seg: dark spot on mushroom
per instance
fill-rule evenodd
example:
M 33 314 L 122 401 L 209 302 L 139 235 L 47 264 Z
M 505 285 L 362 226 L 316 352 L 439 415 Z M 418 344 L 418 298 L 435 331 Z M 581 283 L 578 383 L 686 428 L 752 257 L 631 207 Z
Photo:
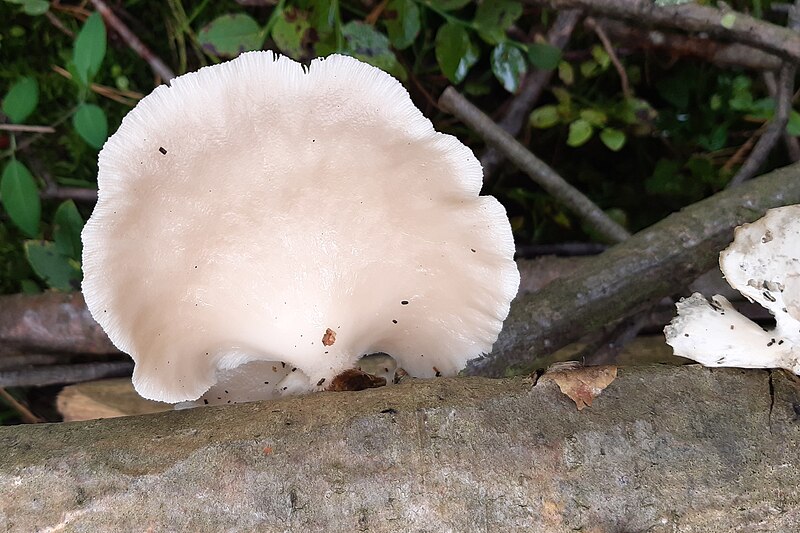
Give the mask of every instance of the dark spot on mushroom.
M 294 367 L 291 369 L 291 372 L 295 372 L 297 369 L 298 368 Z
M 688 333 L 684 333 L 685 338 L 686 337 L 689 337 L 689 334 Z
M 424 354 L 420 354 L 420 357 L 424 357 Z
M 269 383 L 269 381 L 265 381 L 264 384 L 268 385 Z
M 221 397 L 217 397 L 218 400 L 221 400 Z
M 324 351 L 324 354 L 328 354 L 330 352 L 328 351 Z
M 406 300 L 402 300 L 404 301 L 401 301 L 401 305 L 408 305 L 409 303 L 410 302 Z
M 167 150 L 165 148 L 161 147 L 159 147 L 159 151 L 162 155 L 166 155 L 167 154 Z
M 229 391 L 227 390 L 224 391 L 225 394 L 229 394 Z
M 762 294 L 768 301 L 772 302 L 776 302 L 776 298 L 768 291 L 764 291 Z
M 773 338 L 767 343 L 767 347 L 771 347 L 774 343 L 775 345 L 776 340 Z
M 286 386 L 281 389 L 284 391 L 286 391 L 288 387 L 287 388 Z
M 315 385 L 320 386 L 326 381 L 326 378 L 321 378 L 317 383 L 317 384 Z
M 438 369 L 438 368 L 434 366 L 434 367 L 431 368 L 434 370 L 436 378 L 441 376 L 441 372 Z
M 315 139 L 312 139 L 312 143 L 315 142 Z
M 209 403 L 208 399 L 203 399 L 204 404 L 206 405 L 210 404 Z
M 784 342 L 784 340 L 779 340 L 777 344 L 780 345 L 782 345 Z
M 389 370 L 389 369 L 385 367 L 384 368 L 384 372 L 387 372 L 388 374 Z
M 716 364 L 720 364 L 724 362 L 725 361 L 725 357 L 720 357 L 716 362 Z
M 732 323 L 730 326 L 731 331 L 732 330 L 734 330 L 734 326 Z
M 273 372 L 277 372 L 277 368 L 276 366 L 272 366 L 272 370 Z
M 281 362 L 282 367 L 285 368 L 286 364 L 285 362 Z
M 476 253 L 476 250 L 471 248 L 471 250 L 470 248 L 471 252 Z
M 391 321 L 395 324 L 396 324 L 399 322 L 395 319 L 394 319 Z
M 230 404 L 231 402 L 231 400 L 228 400 L 227 403 Z
M 387 408 L 380 411 L 381 414 L 396 414 L 397 412 L 398 411 L 392 408 Z
M 198 265 L 195 265 L 194 268 L 197 269 L 198 267 Z

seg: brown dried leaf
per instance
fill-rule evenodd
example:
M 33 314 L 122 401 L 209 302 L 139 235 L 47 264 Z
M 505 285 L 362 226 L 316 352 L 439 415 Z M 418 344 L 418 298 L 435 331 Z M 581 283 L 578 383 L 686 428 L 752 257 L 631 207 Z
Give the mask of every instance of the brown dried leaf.
M 611 383 L 617 378 L 617 366 L 595 366 L 593 367 L 582 367 L 574 369 L 556 370 L 549 370 L 540 378 L 553 381 L 558 385 L 562 392 L 574 401 L 579 411 L 587 406 L 591 406 L 594 399 Z
M 385 378 L 366 373 L 356 369 L 351 369 L 343 372 L 336 376 L 326 390 L 335 392 L 348 391 L 357 391 L 384 386 L 387 384 Z

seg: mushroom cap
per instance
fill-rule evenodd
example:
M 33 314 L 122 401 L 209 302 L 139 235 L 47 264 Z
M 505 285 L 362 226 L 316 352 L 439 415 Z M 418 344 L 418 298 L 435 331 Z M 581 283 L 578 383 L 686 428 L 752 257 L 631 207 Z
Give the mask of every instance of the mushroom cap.
M 800 205 L 792 205 L 768 210 L 765 216 L 758 220 L 736 228 L 734 242 L 720 254 L 720 267 L 728 283 L 748 299 L 758 303 L 772 313 L 776 320 L 776 333 L 800 346 Z
M 678 314 L 664 330 L 667 343 L 674 348 L 674 354 L 695 360 L 707 366 L 724 366 L 748 368 L 784 368 L 800 375 L 800 245 L 800 206 L 794 205 L 769 210 L 763 218 L 736 228 L 734 240 L 729 247 L 720 253 L 720 267 L 728 283 L 745 297 L 762 305 L 776 317 L 776 327 L 771 331 L 766 331 L 734 309 L 725 297 L 717 295 L 708 302 L 699 292 L 676 303 Z
M 454 137 L 436 132 L 397 80 L 376 68 L 349 57 L 336 55 L 312 61 L 308 67 L 268 52 L 255 52 L 179 77 L 141 100 L 106 143 L 99 156 L 98 203 L 83 231 L 84 294 L 89 309 L 117 347 L 135 359 L 134 386 L 143 397 L 174 403 L 198 398 L 224 375 L 242 375 L 232 370 L 249 363 L 283 361 L 302 372 L 307 389 L 354 366 L 361 355 L 382 351 L 390 355 L 410 374 L 422 377 L 456 374 L 468 360 L 491 351 L 519 284 L 511 230 L 503 206 L 493 197 L 479 195 L 483 170 L 471 151 Z

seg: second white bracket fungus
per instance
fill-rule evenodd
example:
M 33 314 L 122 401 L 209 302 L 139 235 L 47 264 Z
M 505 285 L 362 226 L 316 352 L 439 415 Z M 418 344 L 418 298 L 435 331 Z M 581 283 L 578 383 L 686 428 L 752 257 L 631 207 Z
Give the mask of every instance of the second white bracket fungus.
M 768 332 L 742 315 L 723 296 L 713 296 L 710 302 L 698 292 L 677 303 L 678 316 L 664 329 L 667 342 L 677 355 L 697 361 L 704 365 L 749 368 L 783 368 L 800 375 L 800 253 L 800 204 L 770 210 L 761 220 L 736 228 L 734 242 L 720 254 L 720 267 L 728 283 L 750 300 L 759 303 L 775 317 L 776 327 Z
M 308 67 L 267 52 L 256 52 L 179 77 L 141 100 L 106 144 L 99 156 L 99 200 L 84 230 L 84 293 L 89 309 L 117 347 L 131 355 L 136 364 L 132 383 L 143 397 L 168 402 L 229 403 L 324 388 L 340 372 L 354 368 L 362 355 L 379 352 L 390 354 L 410 375 L 424 377 L 456 374 L 468 360 L 489 352 L 499 333 L 519 284 L 512 234 L 504 209 L 494 197 L 479 196 L 483 170 L 471 151 L 453 136 L 438 133 L 412 102 L 404 87 L 388 74 L 355 59 L 336 55 L 312 61 Z

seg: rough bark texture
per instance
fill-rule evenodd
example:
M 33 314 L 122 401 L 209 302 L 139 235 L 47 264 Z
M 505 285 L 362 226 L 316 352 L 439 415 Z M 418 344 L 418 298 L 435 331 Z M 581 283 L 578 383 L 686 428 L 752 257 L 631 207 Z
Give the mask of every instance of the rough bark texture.
M 517 298 L 491 355 L 471 362 L 467 374 L 502 376 L 514 365 L 535 365 L 537 357 L 546 354 L 577 340 L 583 335 L 675 293 L 705 272 L 717 266 L 719 251 L 731 242 L 735 226 L 761 218 L 768 208 L 800 203 L 800 165 L 795 164 L 772 172 L 742 185 L 719 193 L 671 215 L 598 256 L 587 259 L 580 269 L 551 283 L 538 292 Z
M 416 531 L 637 532 L 796 531 L 800 529 L 797 404 L 800 400 L 794 379 L 779 372 L 691 367 L 625 367 L 591 406 L 580 413 L 554 382 L 473 378 L 429 380 L 353 393 L 322 393 L 274 402 L 215 407 L 99 421 L 0 428 L 0 530 L 7 531 L 341 531 Z
M 20 294 L 0 297 L 0 352 L 17 350 L 34 351 L 58 351 L 97 354 L 118 353 L 98 324 L 92 319 L 80 293 L 60 293 L 50 292 L 34 296 Z

